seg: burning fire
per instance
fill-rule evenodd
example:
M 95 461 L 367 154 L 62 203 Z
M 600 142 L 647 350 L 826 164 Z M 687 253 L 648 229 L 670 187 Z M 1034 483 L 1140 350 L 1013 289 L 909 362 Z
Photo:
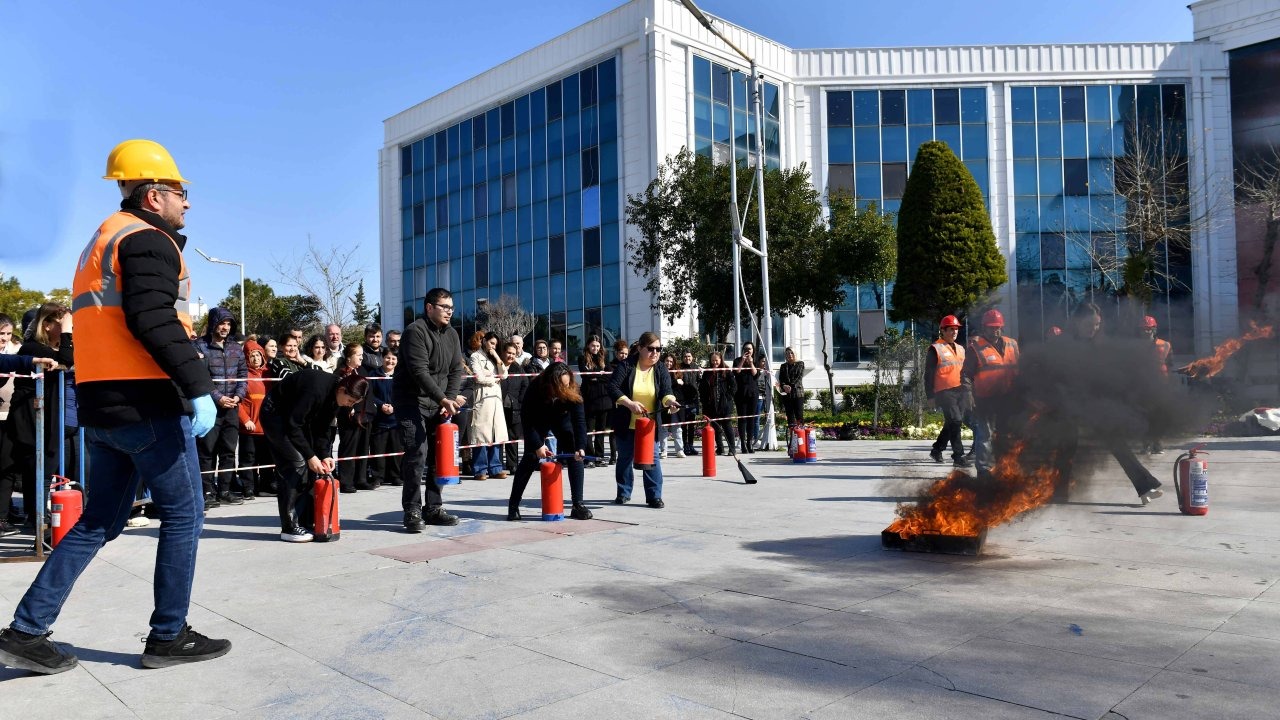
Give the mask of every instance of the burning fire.
M 1256 323 L 1250 322 L 1251 328 L 1243 337 L 1230 339 L 1217 346 L 1213 355 L 1209 357 L 1196 360 L 1177 371 L 1198 379 L 1205 379 L 1213 377 L 1223 370 L 1227 360 L 1241 349 L 1246 342 L 1273 337 L 1274 333 L 1274 326 L 1265 326 L 1259 327 Z
M 1059 475 L 1057 468 L 1045 466 L 1024 471 L 1021 460 L 1027 440 L 1019 440 L 997 461 L 988 478 L 977 480 L 961 470 L 953 470 L 946 478 L 936 481 L 926 492 L 927 499 L 914 505 L 900 504 L 896 511 L 897 518 L 885 531 L 895 532 L 907 540 L 922 534 L 937 534 L 957 536 L 976 536 L 984 529 L 1006 522 L 1017 515 L 1045 504 L 1052 498 Z

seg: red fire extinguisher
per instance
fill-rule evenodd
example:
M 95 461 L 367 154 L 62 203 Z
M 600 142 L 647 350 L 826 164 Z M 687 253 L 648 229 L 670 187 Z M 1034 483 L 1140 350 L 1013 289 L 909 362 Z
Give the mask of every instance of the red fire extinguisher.
M 703 477 L 711 478 L 716 476 L 716 457 L 713 451 L 715 444 L 716 433 L 714 428 L 708 421 L 701 430 L 702 460 L 702 471 Z
M 804 449 L 805 449 L 805 463 L 816 463 L 818 459 L 817 455 L 818 439 L 817 441 L 818 429 L 809 425 L 806 429 Z
M 330 474 L 317 476 L 313 486 L 313 508 L 314 542 L 332 542 L 340 539 L 340 516 L 338 500 L 339 484 Z
M 459 442 L 458 426 L 454 423 L 450 417 L 446 416 L 443 422 L 437 426 L 435 441 L 435 482 L 439 485 L 460 484 L 460 470 L 457 463 L 457 457 Z
M 1209 454 L 1201 451 L 1202 444 L 1181 455 L 1175 460 L 1174 471 L 1174 484 L 1180 511 L 1187 515 L 1207 515 L 1209 507 L 1208 471 L 1206 461 L 1197 457 Z
M 542 517 L 542 521 L 560 521 L 564 520 L 563 505 L 562 466 L 555 457 L 542 460 L 540 467 Z
M 656 437 L 656 422 L 646 415 L 637 418 L 635 422 L 634 445 L 634 458 L 633 465 L 634 469 L 647 470 L 655 468 L 654 456 Z
M 793 463 L 805 463 L 807 455 L 807 436 L 809 429 L 804 426 L 796 425 L 791 428 L 791 435 L 789 439 L 789 455 L 791 456 Z
M 56 547 L 80 518 L 83 510 L 83 494 L 77 489 L 73 489 L 74 482 L 65 476 L 54 475 L 55 481 L 51 486 L 54 490 L 50 495 L 51 511 L 51 523 L 52 547 Z

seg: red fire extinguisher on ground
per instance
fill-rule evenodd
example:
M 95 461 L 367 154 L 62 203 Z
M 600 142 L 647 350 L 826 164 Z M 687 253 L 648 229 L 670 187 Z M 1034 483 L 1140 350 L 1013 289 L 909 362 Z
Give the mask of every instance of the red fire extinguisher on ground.
M 808 447 L 807 436 L 809 429 L 804 426 L 797 425 L 791 427 L 791 432 L 789 440 L 789 453 L 792 459 L 793 463 L 803 463 L 807 462 L 807 449 Z
M 715 430 L 709 422 L 704 425 L 701 431 L 702 457 L 702 471 L 703 477 L 711 478 L 716 477 L 716 457 L 714 451 L 716 436 Z
M 458 426 L 454 422 L 448 416 L 437 426 L 435 441 L 435 481 L 437 485 L 451 485 L 460 483 L 460 470 L 457 463 L 457 457 L 459 442 Z
M 1209 495 L 1207 462 L 1198 456 L 1209 454 L 1201 452 L 1202 444 L 1177 457 L 1174 466 L 1174 484 L 1180 511 L 1187 515 L 1207 515 L 1209 507 Z
M 331 475 L 325 474 L 317 477 L 313 485 L 313 521 L 314 529 L 313 536 L 315 542 L 332 542 L 340 539 L 340 516 L 338 500 L 339 484 Z
M 51 546 L 55 548 L 81 517 L 83 510 L 83 495 L 80 490 L 72 488 L 75 482 L 63 476 L 54 475 L 55 481 L 50 488 L 55 490 L 50 495 L 51 515 Z

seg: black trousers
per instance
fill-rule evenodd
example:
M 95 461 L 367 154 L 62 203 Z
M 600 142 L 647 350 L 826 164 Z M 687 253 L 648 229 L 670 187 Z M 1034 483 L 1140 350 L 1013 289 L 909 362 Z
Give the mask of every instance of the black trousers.
M 727 448 L 731 454 L 735 452 L 735 443 L 734 420 L 722 419 L 724 420 L 713 420 L 711 423 L 715 431 L 716 452 L 721 453 Z M 710 450 L 704 447 L 703 452 L 707 452 Z
M 310 491 L 311 482 L 305 459 L 286 437 L 283 425 L 276 423 L 264 423 L 265 438 L 270 445 L 276 462 L 277 498 L 281 532 L 287 532 L 296 526 L 312 528 L 314 524 L 314 509 Z
M 348 491 L 368 488 L 368 474 L 369 464 L 367 459 L 347 460 L 343 458 L 360 457 L 370 454 L 370 430 L 368 425 L 363 425 L 355 420 L 344 420 L 338 424 L 338 440 L 339 438 L 337 473 L 342 489 Z
M 527 447 L 516 470 L 509 499 L 509 510 L 514 510 L 518 508 L 532 473 L 539 470 L 540 460 L 536 454 L 538 447 Z M 583 499 L 585 470 L 584 463 L 575 458 L 564 462 L 569 478 L 572 502 L 576 504 L 582 503 Z
M 399 431 L 404 453 L 401 460 L 402 506 L 406 513 L 412 512 L 421 513 L 425 509 L 428 514 L 440 510 L 444 504 L 439 486 L 435 483 L 435 440 L 436 430 L 443 420 L 437 413 L 427 418 L 416 409 L 399 420 Z
M 738 400 L 736 407 L 736 414 L 740 416 L 737 422 L 738 431 L 742 450 L 749 451 L 756 432 L 759 419 L 755 414 L 757 410 L 756 398 L 751 398 L 747 400 Z
M 935 452 L 942 452 L 950 443 L 954 460 L 958 460 L 965 455 L 961 434 L 964 417 L 964 411 L 962 407 L 964 392 L 962 388 L 957 387 L 935 393 L 934 399 L 944 417 L 944 422 L 939 434 L 932 447 Z
M 258 444 L 266 445 L 265 441 L 258 441 L 265 436 L 249 434 L 241 432 L 239 436 L 239 467 L 244 468 L 250 468 L 259 463 Z M 242 469 L 237 472 L 237 480 L 240 492 L 247 497 L 256 495 L 259 487 L 259 471 L 254 469 Z
M 234 408 L 218 408 L 215 424 L 210 432 L 197 440 L 197 446 L 203 490 L 206 494 L 231 491 L 233 481 L 238 435 L 238 409 Z M 209 471 L 218 470 L 216 474 Z
M 376 425 L 370 431 L 369 454 L 378 455 L 398 453 L 402 451 L 399 428 Z M 370 482 L 375 487 L 385 484 L 395 485 L 400 483 L 400 457 L 378 457 L 370 460 L 371 478 Z
M 604 410 L 587 412 L 586 419 L 588 432 L 609 431 L 610 427 L 608 422 L 609 410 Z M 588 444 L 589 454 L 599 458 L 605 458 L 605 434 L 589 435 Z M 609 457 L 617 456 L 612 433 L 609 433 L 611 449 Z
M 803 398 L 802 391 L 795 394 L 782 395 L 782 403 L 786 416 L 788 426 L 802 425 L 804 423 L 803 412 Z
M 681 437 L 684 451 L 687 455 L 692 449 L 697 439 L 700 428 L 694 424 L 681 425 Z M 699 408 L 695 405 L 687 405 L 684 409 L 688 419 L 692 420 L 696 419 L 699 413 Z

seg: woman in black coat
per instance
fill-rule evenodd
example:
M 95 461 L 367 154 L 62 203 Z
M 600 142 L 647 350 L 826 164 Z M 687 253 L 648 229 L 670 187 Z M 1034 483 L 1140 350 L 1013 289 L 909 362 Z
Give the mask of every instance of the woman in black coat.
M 592 335 L 588 340 L 585 351 L 579 360 L 578 367 L 581 374 L 581 387 L 588 431 L 602 433 L 590 436 L 588 446 L 594 456 L 602 459 L 593 463 L 596 467 L 604 465 L 604 431 L 608 431 L 608 415 L 612 405 L 608 390 L 610 375 L 604 374 L 609 370 L 603 345 L 599 336 Z M 611 450 L 611 455 L 616 454 L 616 450 Z
M 785 351 L 785 361 L 779 369 L 778 383 L 783 405 L 786 415 L 788 427 L 804 424 L 803 414 L 804 396 L 803 380 L 805 372 L 805 366 L 802 361 L 798 361 L 792 348 L 788 347 Z
M 521 415 L 524 432 L 524 454 L 515 472 L 509 502 L 507 521 L 521 521 L 519 506 L 528 481 L 541 460 L 554 455 L 546 443 L 548 435 L 554 434 L 558 452 L 567 453 L 572 452 L 574 457 L 566 462 L 569 476 L 572 502 L 571 518 L 581 520 L 592 519 L 592 512 L 583 504 L 584 474 L 583 458 L 587 455 L 589 442 L 582 396 L 574 382 L 572 371 L 567 364 L 557 362 L 552 364 L 531 382 L 523 400 Z
M 711 421 L 716 433 L 716 454 L 721 455 L 725 454 L 724 449 L 727 445 L 729 455 L 736 455 L 734 432 L 734 421 L 730 419 L 735 411 L 735 394 L 736 388 L 735 373 L 729 370 L 720 352 L 712 352 L 707 368 L 702 374 L 699 384 L 699 388 L 704 415 Z M 703 452 L 708 452 L 710 448 L 703 448 Z
M 271 446 L 276 465 L 278 491 L 277 495 L 282 539 L 287 542 L 310 542 L 313 534 L 308 528 L 313 522 L 312 502 L 308 495 L 308 472 L 318 476 L 333 473 L 335 463 L 330 454 L 333 421 L 340 408 L 349 409 L 362 402 L 368 391 L 369 381 L 355 372 L 340 378 L 330 373 L 311 368 L 304 368 L 275 383 L 264 401 L 261 416 L 265 437 Z
M 679 404 L 673 393 L 671 378 L 665 366 L 659 362 L 663 348 L 657 333 L 644 332 L 633 348 L 628 360 L 616 368 L 610 380 L 610 395 L 616 406 L 611 417 L 611 424 L 618 440 L 618 456 L 615 474 L 618 491 L 614 504 L 629 503 L 634 480 L 633 465 L 636 437 L 635 422 L 642 415 L 650 416 L 659 424 L 669 422 L 668 413 L 679 409 Z M 652 508 L 663 508 L 661 456 L 655 433 L 653 468 L 643 470 L 643 481 L 647 504 Z
M 759 419 L 757 415 L 759 394 L 758 381 L 760 370 L 755 354 L 755 349 L 753 343 L 747 342 L 742 345 L 742 355 L 734 362 L 736 387 L 735 404 L 738 417 L 737 424 L 742 453 L 754 453 L 753 444 Z

